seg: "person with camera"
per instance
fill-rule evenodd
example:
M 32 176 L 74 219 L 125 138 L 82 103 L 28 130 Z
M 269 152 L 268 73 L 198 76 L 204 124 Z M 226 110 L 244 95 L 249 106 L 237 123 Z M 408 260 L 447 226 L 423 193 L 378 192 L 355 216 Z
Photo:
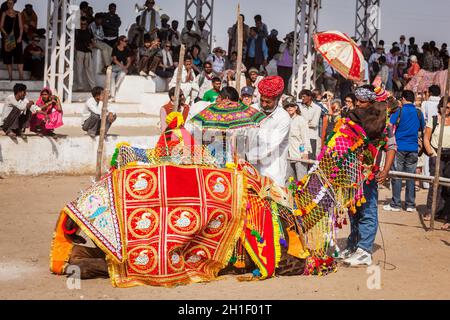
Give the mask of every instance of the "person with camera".
M 285 93 L 288 93 L 289 81 L 292 75 L 293 69 L 293 63 L 294 47 L 293 42 L 294 38 L 294 34 L 293 32 L 285 36 L 285 42 L 280 45 L 279 52 L 275 59 L 277 60 L 277 71 L 278 75 L 282 77 L 284 81 L 285 87 Z
M 425 151 L 429 157 L 430 174 L 434 175 L 437 161 L 440 161 L 440 175 L 438 176 L 449 178 L 450 176 L 450 103 L 447 104 L 444 115 L 442 115 L 442 107 L 444 102 L 444 98 L 441 98 L 438 105 L 438 114 L 428 119 L 424 135 L 424 143 Z M 439 187 L 437 201 L 437 217 L 442 217 L 446 214 L 446 223 L 440 228 L 444 230 L 450 230 L 450 188 L 446 187 Z M 433 188 L 429 188 L 427 200 L 427 212 L 423 217 L 424 221 L 429 221 L 431 218 L 431 210 L 433 195 Z M 437 152 L 439 140 L 440 129 L 440 125 L 444 125 L 444 134 L 442 142 L 442 148 L 440 160 L 437 159 Z

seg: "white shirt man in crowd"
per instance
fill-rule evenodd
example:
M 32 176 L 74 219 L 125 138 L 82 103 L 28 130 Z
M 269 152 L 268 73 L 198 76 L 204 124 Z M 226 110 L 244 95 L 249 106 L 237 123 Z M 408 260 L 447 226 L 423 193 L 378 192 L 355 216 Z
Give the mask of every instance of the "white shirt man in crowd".
M 310 140 L 311 147 L 312 151 L 311 158 L 315 160 L 317 155 L 319 154 L 320 147 L 320 143 L 319 124 L 322 110 L 320 106 L 313 102 L 313 93 L 309 90 L 305 89 L 300 92 L 299 96 L 300 100 L 301 98 L 300 111 L 302 115 L 308 124 L 308 130 L 307 134 Z
M 29 101 L 26 97 L 27 91 L 26 93 L 27 88 L 24 84 L 18 83 L 14 85 L 13 90 L 14 94 L 8 96 L 5 100 L 0 119 L 0 127 L 9 137 L 21 136 L 28 125 L 32 113 L 40 113 L 41 109 L 35 105 L 33 101 Z
M 204 95 L 208 90 L 212 89 L 212 85 L 211 80 L 218 75 L 213 71 L 212 63 L 208 61 L 204 63 L 204 70 L 196 76 L 195 81 L 196 82 L 199 89 L 198 99 L 202 100 Z
M 94 137 L 100 133 L 101 119 L 104 95 L 104 89 L 101 87 L 94 87 L 91 92 L 92 97 L 87 100 L 85 104 L 84 109 L 82 114 L 83 118 L 82 130 L 87 132 L 88 136 Z M 116 115 L 108 111 L 106 121 L 105 134 L 107 133 L 111 125 L 116 119 Z
M 429 119 L 430 119 L 434 116 L 438 116 L 438 107 L 437 107 L 440 100 L 441 91 L 439 86 L 435 85 L 433 85 L 429 87 L 428 91 L 430 96 L 428 100 L 423 102 L 421 106 L 425 121 L 427 123 Z
M 440 87 L 436 85 L 431 85 L 428 90 L 430 96 L 428 100 L 423 102 L 421 106 L 422 112 L 424 116 L 425 123 L 429 123 L 430 119 L 432 121 L 433 117 L 438 115 L 438 106 L 440 99 L 441 92 Z M 425 154 L 424 169 L 424 175 L 430 175 L 430 171 L 429 158 Z M 429 183 L 424 183 L 425 188 L 429 187 Z
M 261 96 L 259 103 L 254 106 L 266 114 L 267 118 L 261 123 L 260 127 L 248 130 L 248 147 L 247 157 L 248 161 L 256 167 L 261 175 L 267 176 L 274 180 L 274 182 L 280 186 L 284 186 L 287 172 L 288 158 L 289 132 L 291 119 L 289 115 L 279 104 L 280 99 L 284 89 L 284 82 L 282 78 L 278 76 L 271 76 L 265 78 L 257 85 Z
M 169 83 L 169 87 L 176 87 L 176 76 L 178 72 L 178 68 L 182 67 L 182 72 L 181 83 L 180 87 L 183 92 L 186 99 L 186 104 L 191 104 L 198 95 L 199 88 L 195 79 L 195 75 L 194 71 L 192 67 L 192 56 L 187 56 L 184 60 L 184 65 L 182 66 L 178 65 L 174 72 L 174 75 Z

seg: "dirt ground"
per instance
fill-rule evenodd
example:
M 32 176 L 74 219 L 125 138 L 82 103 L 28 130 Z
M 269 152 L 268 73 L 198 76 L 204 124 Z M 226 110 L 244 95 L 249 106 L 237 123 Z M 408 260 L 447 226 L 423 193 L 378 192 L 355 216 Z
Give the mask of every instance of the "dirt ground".
M 323 277 L 311 276 L 279 277 L 263 281 L 239 282 L 231 275 L 217 281 L 171 288 L 147 287 L 137 287 L 126 289 L 113 288 L 108 279 L 88 280 L 81 281 L 81 289 L 68 290 L 65 277 L 52 275 L 49 271 L 49 252 L 52 234 L 59 212 L 65 204 L 74 199 L 79 191 L 91 184 L 91 178 L 87 176 L 74 177 L 46 176 L 42 177 L 9 177 L 0 180 L 0 299 L 201 299 L 365 299 L 450 299 L 450 232 L 439 230 L 441 222 L 436 223 L 437 230 L 433 232 L 426 231 L 418 213 L 399 212 L 395 213 L 385 212 L 380 208 L 380 225 L 384 241 L 384 245 L 379 231 L 377 235 L 373 262 L 380 265 L 381 289 L 368 289 L 367 282 L 370 275 L 365 267 L 355 269 L 340 267 L 336 273 Z M 418 194 L 417 202 L 421 210 L 425 201 L 426 191 L 422 190 Z M 381 190 L 380 205 L 390 196 L 390 190 Z M 344 239 L 349 231 L 345 229 L 339 232 L 339 238 Z M 385 252 L 387 264 L 383 263 Z

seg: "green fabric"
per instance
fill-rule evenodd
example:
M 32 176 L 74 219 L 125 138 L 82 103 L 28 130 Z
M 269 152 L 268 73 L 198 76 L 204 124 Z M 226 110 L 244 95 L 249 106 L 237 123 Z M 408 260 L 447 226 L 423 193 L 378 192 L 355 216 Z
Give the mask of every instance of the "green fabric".
M 205 93 L 202 100 L 208 102 L 214 103 L 219 95 L 220 94 L 213 89 L 206 91 Z

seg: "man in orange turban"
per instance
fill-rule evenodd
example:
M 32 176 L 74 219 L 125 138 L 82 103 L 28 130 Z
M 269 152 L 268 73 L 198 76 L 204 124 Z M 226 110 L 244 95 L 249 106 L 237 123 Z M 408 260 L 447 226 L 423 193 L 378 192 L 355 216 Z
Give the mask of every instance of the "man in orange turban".
M 258 128 L 249 130 L 248 137 L 249 148 L 247 154 L 247 158 L 259 171 L 262 175 L 270 177 L 274 182 L 280 186 L 285 186 L 287 170 L 288 140 L 290 124 L 290 116 L 279 104 L 280 99 L 284 89 L 284 82 L 282 78 L 278 76 L 270 76 L 261 80 L 258 85 L 258 89 L 260 94 L 260 102 L 255 106 L 268 116 L 266 117 Z

